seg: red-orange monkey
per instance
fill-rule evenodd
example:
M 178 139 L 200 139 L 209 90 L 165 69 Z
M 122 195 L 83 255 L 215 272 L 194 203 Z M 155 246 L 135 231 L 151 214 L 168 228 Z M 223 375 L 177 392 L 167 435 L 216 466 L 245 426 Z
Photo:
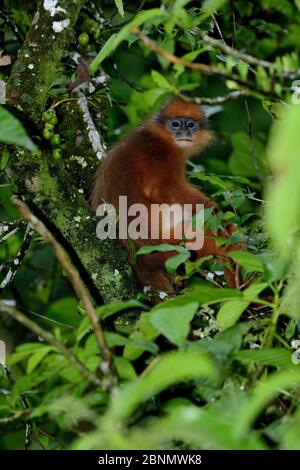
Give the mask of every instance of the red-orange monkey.
M 217 209 L 217 205 L 202 192 L 191 185 L 187 180 L 185 174 L 185 165 L 187 158 L 199 153 L 210 141 L 212 137 L 206 126 L 206 118 L 199 105 L 174 97 L 153 117 L 128 135 L 112 147 L 107 157 L 100 166 L 97 172 L 91 197 L 91 205 L 94 211 L 104 201 L 118 208 L 119 202 L 119 196 L 127 196 L 128 206 L 137 203 L 143 203 L 148 209 L 153 204 L 204 204 L 205 208 L 209 207 Z M 144 284 L 150 284 L 152 288 L 172 292 L 172 278 L 166 271 L 164 263 L 175 252 L 157 252 L 149 254 L 137 256 L 136 270 L 140 281 Z M 218 256 L 228 263 L 228 251 L 239 248 L 233 245 L 224 247 L 217 247 L 211 233 L 205 233 L 204 244 L 202 248 L 197 251 L 197 258 L 209 255 Z M 163 243 L 174 244 L 180 244 L 180 239 L 165 239 L 160 228 L 159 239 L 134 240 L 137 249 L 145 245 L 155 245 Z M 235 273 L 227 266 L 224 270 L 229 287 L 236 287 Z M 228 231 L 222 231 L 222 234 L 229 238 L 232 230 L 230 226 Z M 120 241 L 127 245 L 127 241 Z

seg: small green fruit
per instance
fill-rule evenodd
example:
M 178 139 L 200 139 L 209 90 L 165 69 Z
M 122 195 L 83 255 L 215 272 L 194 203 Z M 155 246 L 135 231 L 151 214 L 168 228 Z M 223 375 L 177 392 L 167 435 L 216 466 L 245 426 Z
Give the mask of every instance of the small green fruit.
M 51 142 L 52 146 L 57 147 L 55 146 L 59 146 L 61 142 L 60 135 L 58 134 L 54 134 L 51 140 Z
M 44 121 L 47 122 L 51 121 L 51 119 L 55 116 L 55 112 L 54 110 L 50 108 L 51 109 L 49 109 L 45 111 L 44 111 L 42 116 Z
M 61 149 L 57 148 L 58 149 L 54 149 L 53 152 L 53 158 L 57 160 L 61 159 L 62 157 L 62 153 Z
M 58 117 L 55 115 L 54 114 L 50 121 L 50 122 L 54 127 L 58 122 Z
M 44 128 L 44 130 L 49 130 L 53 131 L 54 127 L 55 126 L 51 123 L 53 122 L 46 122 Z
M 84 32 L 80 34 L 78 38 L 78 41 L 80 45 L 85 46 L 89 43 L 89 35 L 85 32 Z
M 50 140 L 53 136 L 53 131 L 54 130 L 50 129 L 45 128 L 43 132 L 43 135 L 46 140 Z

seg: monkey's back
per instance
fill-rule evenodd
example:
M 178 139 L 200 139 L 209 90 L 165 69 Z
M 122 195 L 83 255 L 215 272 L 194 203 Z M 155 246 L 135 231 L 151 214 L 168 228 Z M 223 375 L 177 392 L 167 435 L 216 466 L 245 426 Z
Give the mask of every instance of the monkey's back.
M 112 147 L 107 156 L 99 166 L 95 176 L 94 184 L 90 200 L 92 208 L 95 211 L 100 203 L 106 202 L 118 207 L 119 201 L 119 196 L 127 196 L 127 204 L 142 203 L 149 204 L 149 197 L 145 188 L 157 185 L 157 178 L 161 175 L 166 175 L 166 167 L 168 168 L 167 177 L 170 179 L 172 172 L 171 164 L 167 162 L 169 151 L 169 146 L 165 141 L 158 136 L 154 140 L 150 129 L 146 126 L 130 134 Z

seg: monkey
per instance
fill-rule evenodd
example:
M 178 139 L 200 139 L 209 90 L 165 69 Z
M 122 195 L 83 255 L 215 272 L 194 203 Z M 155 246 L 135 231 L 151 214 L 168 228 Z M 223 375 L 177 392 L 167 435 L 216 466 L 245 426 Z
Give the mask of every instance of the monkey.
M 113 145 L 108 154 L 97 170 L 90 199 L 91 209 L 96 211 L 98 205 L 104 202 L 111 204 L 117 208 L 119 203 L 119 196 L 127 196 L 128 206 L 137 203 L 143 203 L 148 209 L 154 204 L 177 204 L 181 206 L 185 204 L 203 204 L 205 208 L 211 208 L 213 212 L 219 210 L 218 205 L 199 189 L 188 182 L 185 168 L 187 159 L 200 153 L 212 141 L 212 132 L 208 129 L 206 116 L 200 106 L 190 101 L 185 101 L 175 95 L 151 118 Z M 153 252 L 149 254 L 137 256 L 135 266 L 139 280 L 143 285 L 148 284 L 155 290 L 169 292 L 174 292 L 174 278 L 168 274 L 165 268 L 165 261 L 177 252 L 170 252 Z M 234 262 L 230 259 L 230 251 L 241 248 L 237 245 L 217 247 L 214 235 L 211 231 L 206 231 L 204 239 L 204 243 L 201 249 L 196 250 L 197 258 L 209 255 L 220 258 L 224 264 L 224 272 L 228 287 L 237 287 L 237 279 Z M 178 245 L 181 241 L 174 238 L 172 230 L 170 238 L 165 239 L 160 221 L 159 228 L 159 238 L 154 240 L 150 238 L 134 240 L 135 248 L 138 249 L 143 246 L 163 244 L 164 243 Z M 218 233 L 229 239 L 235 229 L 234 225 L 228 227 Z M 120 240 L 128 249 L 130 259 L 130 249 L 128 240 Z

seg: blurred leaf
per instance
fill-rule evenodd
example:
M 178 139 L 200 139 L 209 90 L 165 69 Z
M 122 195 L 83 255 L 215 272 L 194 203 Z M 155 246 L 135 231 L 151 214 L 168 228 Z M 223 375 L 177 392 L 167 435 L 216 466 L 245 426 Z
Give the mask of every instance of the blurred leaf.
M 152 310 L 150 320 L 154 327 L 165 336 L 173 343 L 179 345 L 185 342 L 189 332 L 191 321 L 198 308 L 198 302 L 184 303 L 183 306 L 180 297 L 179 298 L 159 305 Z
M 119 45 L 123 40 L 125 40 L 130 33 L 133 28 L 137 28 L 148 20 L 157 17 L 163 17 L 164 15 L 163 11 L 158 8 L 147 10 L 138 13 L 131 22 L 127 23 L 119 32 L 112 35 L 104 45 L 91 64 L 91 71 L 93 75 L 104 59 L 108 57 Z
M 203 5 L 202 3 L 202 8 L 207 14 L 211 15 L 221 8 L 222 6 L 226 4 L 228 0 L 204 0 Z
M 104 305 L 97 308 L 96 311 L 100 318 L 105 319 L 116 313 L 129 309 L 135 309 L 133 308 L 143 309 L 147 309 L 148 307 L 142 303 L 137 300 L 134 299 L 126 301 L 113 303 Z
M 136 379 L 137 375 L 132 365 L 128 360 L 123 357 L 118 356 L 114 358 L 114 364 L 117 370 L 117 374 L 121 379 L 132 380 Z
M 258 256 L 248 251 L 231 251 L 229 256 L 241 266 L 246 269 L 247 272 L 264 272 L 264 267 Z
M 220 309 L 217 315 L 217 320 L 218 324 L 222 330 L 230 327 L 235 324 L 238 319 L 248 306 L 250 302 L 246 300 L 239 299 L 236 299 L 225 302 Z
M 234 354 L 234 358 L 243 362 L 257 363 L 271 366 L 287 368 L 294 367 L 291 360 L 292 352 L 286 349 L 282 348 L 265 348 L 263 349 L 242 350 Z
M 144 246 L 139 249 L 136 254 L 139 255 L 144 255 L 149 254 L 155 252 L 163 252 L 176 251 L 180 253 L 186 253 L 186 248 L 182 246 L 178 245 L 162 244 L 158 245 L 152 245 Z
M 50 346 L 45 346 L 39 351 L 34 353 L 29 359 L 27 365 L 27 374 L 30 374 L 42 361 L 49 353 L 50 352 L 54 350 L 54 348 Z
M 168 259 L 165 263 L 166 268 L 169 273 L 174 274 L 175 274 L 177 269 L 181 264 L 185 262 L 190 258 L 191 254 L 187 249 L 186 251 L 173 256 Z
M 201 377 L 213 377 L 215 373 L 212 363 L 207 355 L 200 353 L 188 352 L 171 352 L 155 359 L 153 363 L 148 366 L 148 370 L 134 381 L 126 385 L 116 394 L 112 404 L 112 412 L 114 416 L 123 419 L 127 419 L 138 405 L 173 384 L 183 381 L 195 379 Z
M 7 110 L 2 106 L 0 106 L 0 141 L 8 144 L 12 144 L 19 145 L 33 152 L 38 148 L 36 146 L 28 136 L 25 130 L 20 122 Z
M 124 17 L 124 13 L 123 2 L 122 0 L 114 0 L 115 3 L 119 13 L 122 17 Z
M 295 105 L 290 105 L 285 118 L 274 123 L 268 148 L 268 157 L 275 176 L 268 186 L 267 195 L 268 203 L 266 207 L 266 212 L 268 227 L 274 237 L 275 241 L 281 249 L 280 255 L 284 258 L 288 256 L 293 249 L 292 240 L 295 230 L 300 228 L 300 208 L 298 202 L 300 198 L 300 135 L 299 131 L 300 107 Z
M 263 410 L 264 406 L 284 390 L 299 386 L 300 382 L 300 370 L 294 370 L 292 371 L 277 372 L 270 375 L 265 381 L 261 381 L 258 385 L 255 386 L 248 399 L 238 412 L 235 417 L 233 425 L 235 434 L 237 436 L 244 436 L 249 430 L 251 426 L 262 410 Z
M 6 167 L 9 160 L 10 154 L 8 150 L 8 149 L 5 148 L 3 149 L 2 150 L 0 165 L 0 170 L 3 171 Z
M 172 87 L 165 77 L 155 70 L 151 70 L 151 75 L 154 81 L 158 87 L 164 89 L 168 89 L 172 88 Z

